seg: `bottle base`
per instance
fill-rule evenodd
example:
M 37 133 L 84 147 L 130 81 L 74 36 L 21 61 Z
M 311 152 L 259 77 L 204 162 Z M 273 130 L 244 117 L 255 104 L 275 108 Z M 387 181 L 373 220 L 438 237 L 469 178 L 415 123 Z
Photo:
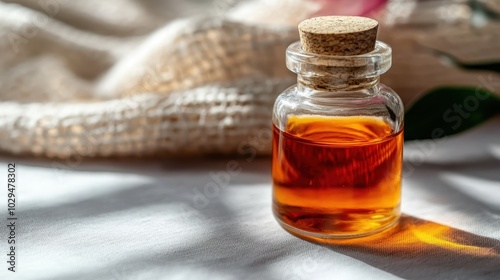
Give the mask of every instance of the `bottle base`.
M 398 223 L 400 216 L 399 207 L 394 209 L 392 215 L 386 216 L 380 219 L 368 219 L 348 220 L 350 221 L 342 220 L 330 219 L 330 222 L 328 226 L 328 230 L 310 231 L 296 227 L 282 220 L 280 215 L 274 210 L 274 215 L 281 227 L 290 233 L 300 238 L 320 242 L 325 242 L 343 239 L 348 239 L 364 237 L 372 235 L 391 229 Z M 345 231 L 345 224 L 349 224 L 351 228 L 356 228 L 356 230 L 351 230 Z M 333 222 L 339 226 L 336 228 L 331 226 Z

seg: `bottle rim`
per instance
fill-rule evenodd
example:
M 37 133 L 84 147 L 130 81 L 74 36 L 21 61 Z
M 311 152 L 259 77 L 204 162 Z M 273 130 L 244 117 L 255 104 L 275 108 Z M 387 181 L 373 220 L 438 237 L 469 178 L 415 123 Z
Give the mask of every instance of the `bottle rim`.
M 338 75 L 348 74 L 349 78 L 374 78 L 379 76 L 388 71 L 392 64 L 392 50 L 389 45 L 381 41 L 376 41 L 375 47 L 373 51 L 368 53 L 350 56 L 324 55 L 307 52 L 303 50 L 300 41 L 296 41 L 289 46 L 286 51 L 286 64 L 288 69 L 299 75 L 311 76 Z

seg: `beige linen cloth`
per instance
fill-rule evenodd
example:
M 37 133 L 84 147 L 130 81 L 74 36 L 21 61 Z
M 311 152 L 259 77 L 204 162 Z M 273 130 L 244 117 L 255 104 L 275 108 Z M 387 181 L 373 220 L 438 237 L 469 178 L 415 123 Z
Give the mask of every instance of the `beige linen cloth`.
M 200 1 L 196 5 L 186 1 L 81 0 L 63 1 L 36 1 L 18 0 L 0 4 L 0 150 L 15 153 L 55 157 L 84 156 L 82 157 L 205 154 L 219 154 L 236 153 L 252 141 L 252 137 L 260 135 L 262 144 L 256 152 L 269 153 L 270 123 L 273 101 L 279 93 L 294 82 L 294 77 L 285 67 L 285 48 L 298 37 L 294 25 L 315 8 L 299 0 L 288 6 L 282 1 L 255 1 L 226 10 L 235 1 Z M 253 24 L 268 18 L 269 11 L 280 8 L 283 16 L 272 19 L 274 24 L 262 25 Z M 197 15 L 178 20 L 170 18 L 193 14 Z M 207 14 L 200 17 L 200 9 Z
M 82 157 L 235 154 L 268 154 L 270 150 L 270 130 L 272 106 L 277 95 L 295 82 L 295 75 L 285 68 L 285 48 L 299 37 L 295 25 L 321 8 L 308 0 L 258 0 L 242 2 L 231 0 L 179 1 L 141 0 L 9 0 L 0 3 L 0 152 L 64 158 Z M 460 84 L 487 87 L 496 91 L 500 78 L 489 73 L 471 73 L 442 64 L 429 49 L 422 48 L 426 41 L 416 42 L 420 33 L 432 44 L 443 34 L 428 29 L 415 31 L 382 28 L 381 38 L 394 46 L 394 68 L 382 78 L 401 95 L 405 103 L 441 84 Z M 471 39 L 477 54 L 495 54 L 500 41 L 497 36 L 487 36 L 483 44 Z M 476 30 L 459 29 L 456 33 L 445 32 L 447 43 L 464 37 L 462 33 L 477 34 Z M 399 14 L 408 2 L 394 1 L 389 4 L 389 16 Z M 453 44 L 459 55 L 462 48 L 470 57 L 470 44 Z M 421 18 L 414 10 L 409 18 Z M 498 32 L 498 25 L 488 29 Z

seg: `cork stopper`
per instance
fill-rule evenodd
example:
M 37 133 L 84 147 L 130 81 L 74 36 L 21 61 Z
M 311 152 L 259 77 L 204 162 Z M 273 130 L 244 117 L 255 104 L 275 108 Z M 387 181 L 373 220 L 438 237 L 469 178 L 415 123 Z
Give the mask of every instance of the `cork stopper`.
M 326 16 L 308 19 L 303 21 L 299 25 L 299 29 L 300 39 L 303 49 L 307 52 L 325 55 L 350 56 L 364 54 L 373 51 L 375 47 L 378 27 L 378 23 L 375 19 L 353 16 Z

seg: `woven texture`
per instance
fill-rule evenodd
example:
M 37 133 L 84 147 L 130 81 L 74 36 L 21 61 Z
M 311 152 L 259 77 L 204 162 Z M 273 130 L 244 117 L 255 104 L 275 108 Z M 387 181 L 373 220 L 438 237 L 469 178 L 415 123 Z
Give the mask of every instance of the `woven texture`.
M 335 3 L 330 1 L 286 0 L 216 0 L 212 1 L 140 0 L 8 0 L 0 3 L 0 152 L 56 157 L 170 156 L 228 154 L 269 154 L 272 105 L 277 95 L 288 86 L 295 83 L 296 76 L 285 68 L 285 49 L 292 42 L 298 40 L 297 24 L 302 20 L 324 10 L 319 3 Z M 439 15 L 436 0 L 414 6 L 410 13 L 399 19 L 399 9 L 409 6 L 409 1 L 390 0 L 383 23 L 396 23 L 395 28 L 383 27 L 378 37 L 393 47 L 393 68 L 380 79 L 399 94 L 406 105 L 433 89 L 442 86 L 464 86 L 487 89 L 500 94 L 500 74 L 489 71 L 473 71 L 445 63 L 437 51 L 449 53 L 460 62 L 479 63 L 498 60 L 499 24 L 493 21 L 477 28 L 466 23 L 471 12 L 465 1 L 459 1 L 452 7 L 464 13 Z M 419 23 L 438 25 L 443 21 L 461 22 L 444 28 L 420 28 Z M 398 28 L 398 21 L 403 21 L 409 27 Z M 337 8 L 354 6 L 338 4 Z
M 228 154 L 244 150 L 246 144 L 256 135 L 269 138 L 272 106 L 277 95 L 294 82 L 294 76 L 286 69 L 284 53 L 287 46 L 299 38 L 293 26 L 269 27 L 251 24 L 252 18 L 248 16 L 240 23 L 220 15 L 197 17 L 168 21 L 166 16 L 161 19 L 136 1 L 92 1 L 91 9 L 99 12 L 90 13 L 87 1 L 52 1 L 49 6 L 34 4 L 30 1 L 14 1 L 23 5 L 0 3 L 0 27 L 4 34 L 0 39 L 0 150 L 13 153 L 55 157 L 81 156 L 86 157 L 120 156 Z M 270 153 L 270 142 L 268 138 L 255 150 L 258 154 Z M 124 9 L 109 9 L 114 2 Z M 259 22 L 259 13 L 253 13 L 254 20 Z M 157 28 L 163 18 L 165 24 Z M 302 13 L 295 5 L 289 5 Z M 238 16 L 243 12 L 236 9 Z

